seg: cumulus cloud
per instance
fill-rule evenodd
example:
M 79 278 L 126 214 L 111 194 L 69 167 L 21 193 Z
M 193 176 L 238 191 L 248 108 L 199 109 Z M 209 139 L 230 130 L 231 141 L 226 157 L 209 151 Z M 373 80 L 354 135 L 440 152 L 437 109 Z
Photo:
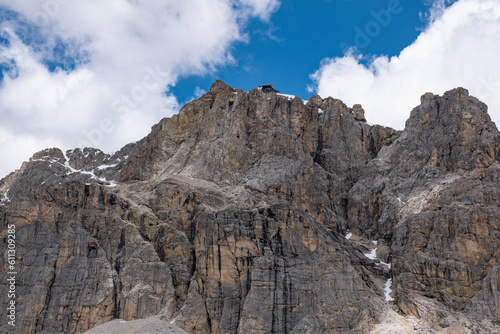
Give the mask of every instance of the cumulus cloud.
M 248 39 L 244 30 L 247 21 L 253 17 L 266 21 L 279 6 L 279 0 L 165 0 L 159 1 L 141 0 L 83 1 L 61 0 L 26 0 L 20 1 L 0 0 L 0 9 L 4 11 L 0 18 L 0 64 L 4 64 L 4 79 L 0 86 L 0 154 L 5 157 L 0 164 L 0 177 L 13 170 L 36 151 L 51 145 L 66 148 L 93 146 L 109 151 L 116 150 L 128 142 L 140 139 L 149 132 L 151 126 L 164 117 L 170 116 L 178 110 L 178 100 L 168 92 L 180 76 L 201 75 L 216 70 L 217 66 L 233 62 L 230 52 L 231 44 Z M 5 64 L 12 64 L 7 71 Z
M 500 67 L 498 63 L 500 50 L 500 4 L 497 0 L 459 0 L 447 8 L 443 7 L 444 1 L 438 1 L 432 10 L 427 27 L 410 46 L 406 48 L 397 56 L 389 58 L 385 56 L 376 57 L 366 62 L 365 56 L 351 52 L 339 58 L 328 58 L 323 60 L 318 71 L 311 75 L 314 85 L 313 89 L 321 96 L 331 96 L 342 99 L 347 104 L 361 103 L 365 110 L 368 121 L 401 129 L 413 108 L 418 105 L 420 96 L 426 92 L 441 94 L 448 90 L 460 86 L 467 88 L 471 94 L 488 104 L 490 115 L 498 126 L 500 122 Z
M 246 6 L 251 10 L 253 15 L 258 16 L 261 20 L 267 21 L 272 13 L 276 11 L 280 6 L 280 2 L 277 0 L 241 0 L 241 3 Z

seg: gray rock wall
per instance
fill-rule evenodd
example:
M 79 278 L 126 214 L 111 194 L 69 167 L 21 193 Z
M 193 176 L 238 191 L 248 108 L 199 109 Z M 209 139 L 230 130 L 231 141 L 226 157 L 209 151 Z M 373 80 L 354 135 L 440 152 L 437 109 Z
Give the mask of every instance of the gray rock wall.
M 367 123 L 361 105 L 350 108 L 339 100 L 314 96 L 308 102 L 256 89 L 247 93 L 216 81 L 208 93 L 183 107 L 180 113 L 155 125 L 148 136 L 111 156 L 95 149 L 64 151 L 49 149 L 35 154 L 22 168 L 0 181 L 0 203 L 1 252 L 7 249 L 7 225 L 15 224 L 18 249 L 17 318 L 15 333 L 82 333 L 116 318 L 128 321 L 155 316 L 192 333 L 367 333 L 392 310 L 419 318 L 435 331 L 461 327 L 464 318 L 479 333 L 498 320 L 500 295 L 497 289 L 500 239 L 499 133 L 487 114 L 487 107 L 463 89 L 456 89 L 439 96 L 427 93 L 412 112 L 403 132 Z M 7 283 L 0 281 L 0 298 L 6 299 Z M 2 322 L 0 331 L 7 332 L 10 328 Z M 98 244 L 97 250 L 89 248 L 90 241 Z M 1 317 L 5 320 L 7 310 L 2 308 Z

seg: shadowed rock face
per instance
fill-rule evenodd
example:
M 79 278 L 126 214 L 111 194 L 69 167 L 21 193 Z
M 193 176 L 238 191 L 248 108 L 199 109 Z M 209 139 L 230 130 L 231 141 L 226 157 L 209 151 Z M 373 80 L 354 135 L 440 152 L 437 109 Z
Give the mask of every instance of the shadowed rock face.
M 7 226 L 15 223 L 17 250 L 17 321 L 14 333 L 81 333 L 113 319 L 132 320 L 156 316 L 190 333 L 368 333 L 392 309 L 421 318 L 432 331 L 462 327 L 485 333 L 499 320 L 500 169 L 499 165 L 500 135 L 488 116 L 486 106 L 459 87 L 441 96 L 424 94 L 421 105 L 413 110 L 403 132 L 366 123 L 361 105 L 349 108 L 339 100 L 314 96 L 308 101 L 257 89 L 247 92 L 236 90 L 217 80 L 207 94 L 183 107 L 179 114 L 155 124 L 150 135 L 110 156 L 96 149 L 64 151 L 50 149 L 37 153 L 18 170 L 0 181 L 2 252 L 7 252 Z M 8 303 L 6 280 L 0 282 L 0 298 Z M 0 311 L 3 320 L 8 315 L 5 308 Z M 0 331 L 10 330 L 4 321 Z M 91 241 L 98 244 L 97 250 L 90 247 Z

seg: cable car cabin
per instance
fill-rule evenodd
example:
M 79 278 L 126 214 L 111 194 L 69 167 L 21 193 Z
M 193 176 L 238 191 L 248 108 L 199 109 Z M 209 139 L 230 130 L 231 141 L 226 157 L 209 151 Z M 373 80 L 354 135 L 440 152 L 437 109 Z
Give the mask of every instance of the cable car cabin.
M 89 248 L 92 249 L 97 249 L 98 247 L 97 243 L 95 242 L 90 242 L 89 244 Z
M 261 90 L 265 93 L 273 93 L 271 92 L 279 93 L 279 91 L 274 89 L 272 84 L 268 85 L 265 85 L 261 86 Z

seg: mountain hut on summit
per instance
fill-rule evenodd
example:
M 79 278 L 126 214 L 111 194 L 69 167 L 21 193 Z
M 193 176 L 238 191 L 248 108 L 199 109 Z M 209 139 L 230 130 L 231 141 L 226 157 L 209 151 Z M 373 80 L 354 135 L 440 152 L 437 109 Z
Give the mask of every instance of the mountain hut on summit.
M 280 91 L 274 89 L 272 84 L 268 84 L 270 85 L 263 85 L 260 87 L 263 92 L 266 93 L 272 93 L 270 92 L 280 93 Z

